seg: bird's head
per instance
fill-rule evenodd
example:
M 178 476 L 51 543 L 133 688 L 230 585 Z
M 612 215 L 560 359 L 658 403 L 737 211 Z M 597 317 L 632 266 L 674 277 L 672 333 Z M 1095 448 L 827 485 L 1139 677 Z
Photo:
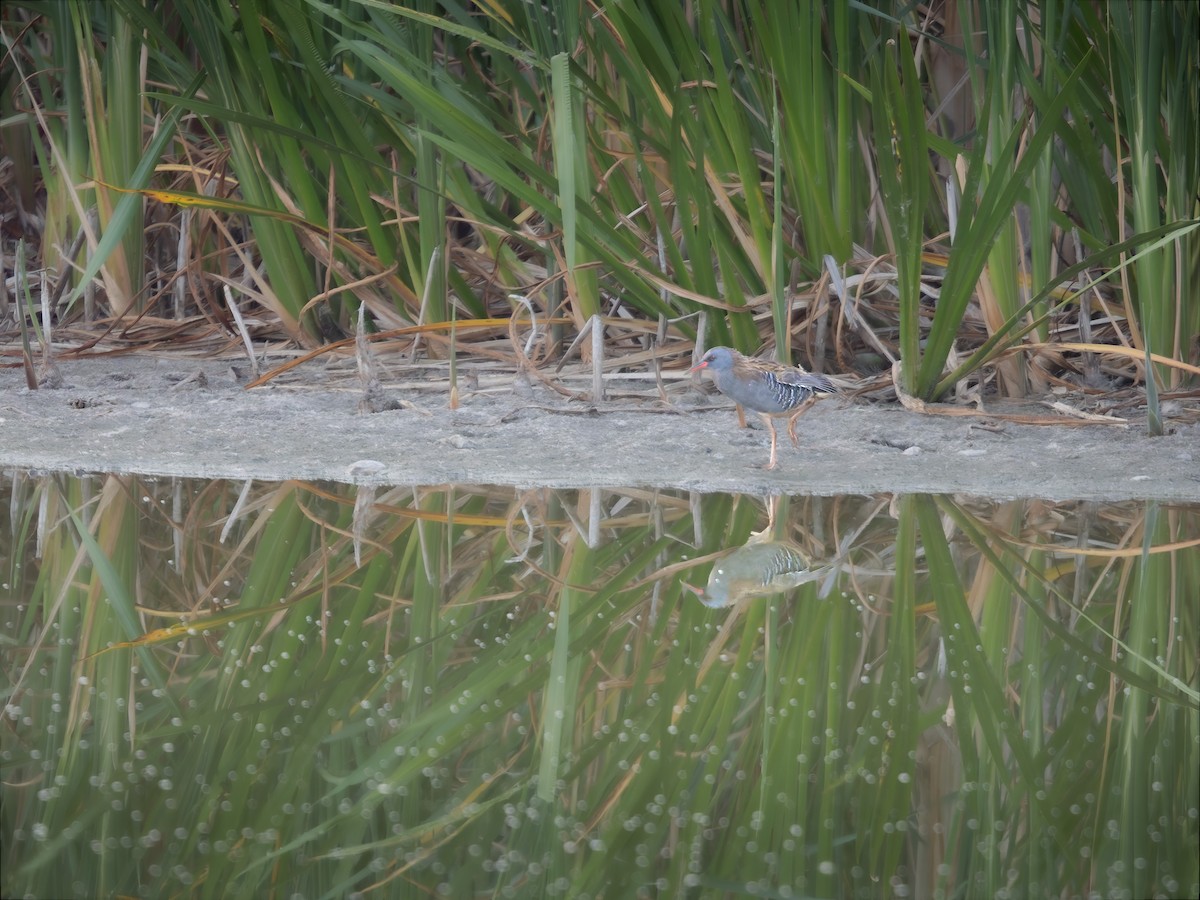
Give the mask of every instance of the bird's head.
M 694 372 L 704 368 L 710 368 L 714 370 L 726 370 L 732 368 L 735 360 L 734 351 L 726 347 L 717 347 L 709 350 L 697 365 L 691 368 L 689 372 Z

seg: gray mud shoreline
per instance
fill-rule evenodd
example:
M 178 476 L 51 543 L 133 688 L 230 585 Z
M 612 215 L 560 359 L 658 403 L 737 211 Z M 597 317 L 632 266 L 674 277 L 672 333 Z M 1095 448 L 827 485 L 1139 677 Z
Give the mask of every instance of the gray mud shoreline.
M 160 476 L 428 485 L 451 483 L 562 487 L 634 487 L 775 494 L 910 492 L 962 493 L 993 498 L 1200 501 L 1200 424 L 1175 424 L 1167 437 L 1148 438 L 1143 425 L 1034 426 L 967 417 L 916 414 L 895 406 L 861 405 L 842 399 L 821 402 L 800 421 L 798 450 L 781 433 L 779 469 L 765 472 L 769 439 L 764 429 L 739 429 L 733 409 L 718 396 L 706 398 L 679 383 L 672 387 L 673 406 L 618 398 L 594 408 L 544 389 L 490 376 L 491 389 L 463 391 L 459 410 L 448 409 L 445 385 L 426 389 L 385 387 L 404 407 L 362 415 L 352 361 L 337 371 L 312 363 L 265 387 L 246 390 L 238 382 L 228 361 L 153 355 L 64 359 L 59 365 L 61 387 L 30 391 L 20 368 L 0 369 L 0 467 L 50 472 L 118 472 Z

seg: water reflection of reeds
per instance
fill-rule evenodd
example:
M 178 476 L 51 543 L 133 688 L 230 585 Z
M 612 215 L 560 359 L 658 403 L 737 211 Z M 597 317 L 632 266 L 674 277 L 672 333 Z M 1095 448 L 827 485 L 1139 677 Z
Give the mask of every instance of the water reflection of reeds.
M 1195 894 L 1198 791 L 1197 636 L 1200 509 L 1136 504 L 999 503 L 944 497 L 785 498 L 769 505 L 749 497 L 469 488 L 378 488 L 370 497 L 347 487 L 19 477 L 6 479 L 3 767 L 3 894 L 341 895 L 384 885 L 452 895 L 607 896 L 748 893 L 770 896 Z M 721 565 L 748 564 L 763 545 L 787 549 L 737 577 L 753 588 L 716 610 L 696 599 Z

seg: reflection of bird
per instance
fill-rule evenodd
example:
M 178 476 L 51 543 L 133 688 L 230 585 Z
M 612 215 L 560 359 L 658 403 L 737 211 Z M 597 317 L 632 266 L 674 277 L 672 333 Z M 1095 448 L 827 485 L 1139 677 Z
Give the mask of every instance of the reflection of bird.
M 743 599 L 764 596 L 785 591 L 823 575 L 825 568 L 810 569 L 810 561 L 793 544 L 771 541 L 749 543 L 717 561 L 711 570 L 707 586 L 703 592 L 693 588 L 704 605 L 715 608 L 729 606 Z
M 795 422 L 812 404 L 819 393 L 835 393 L 837 389 L 829 379 L 822 375 L 808 373 L 797 367 L 747 357 L 730 348 L 717 347 L 708 351 L 692 371 L 707 368 L 711 371 L 717 388 L 737 403 L 741 418 L 741 406 L 759 412 L 771 431 L 771 454 L 767 469 L 776 469 L 776 431 L 772 419 L 777 416 L 789 416 L 788 433 L 794 445 L 798 446 Z

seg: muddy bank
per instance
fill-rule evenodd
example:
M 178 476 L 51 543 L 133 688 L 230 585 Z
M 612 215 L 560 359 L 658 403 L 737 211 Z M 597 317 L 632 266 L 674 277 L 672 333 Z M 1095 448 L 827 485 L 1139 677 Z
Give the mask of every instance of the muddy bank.
M 289 478 L 400 484 L 466 483 L 566 487 L 652 487 L 759 493 L 959 492 L 999 498 L 1108 499 L 1152 498 L 1200 503 L 1200 429 L 1195 404 L 1171 408 L 1179 415 L 1167 437 L 1148 438 L 1141 420 L 1128 425 L 1038 426 L 976 418 L 916 414 L 895 406 L 861 405 L 841 399 L 820 402 L 801 422 L 799 450 L 781 437 L 779 469 L 765 472 L 769 437 L 763 429 L 739 429 L 731 406 L 681 380 L 667 383 L 670 404 L 624 396 L 614 381 L 613 398 L 595 407 L 503 373 L 461 367 L 461 406 L 450 410 L 444 372 L 414 380 L 409 372 L 382 383 L 397 408 L 364 415 L 353 360 L 307 365 L 264 387 L 246 390 L 230 362 L 157 355 L 61 360 L 59 388 L 29 391 L 21 369 L 0 369 L 0 467 L 56 471 L 117 471 L 149 475 L 276 480 Z M 1027 411 L 1053 415 L 1041 405 Z

